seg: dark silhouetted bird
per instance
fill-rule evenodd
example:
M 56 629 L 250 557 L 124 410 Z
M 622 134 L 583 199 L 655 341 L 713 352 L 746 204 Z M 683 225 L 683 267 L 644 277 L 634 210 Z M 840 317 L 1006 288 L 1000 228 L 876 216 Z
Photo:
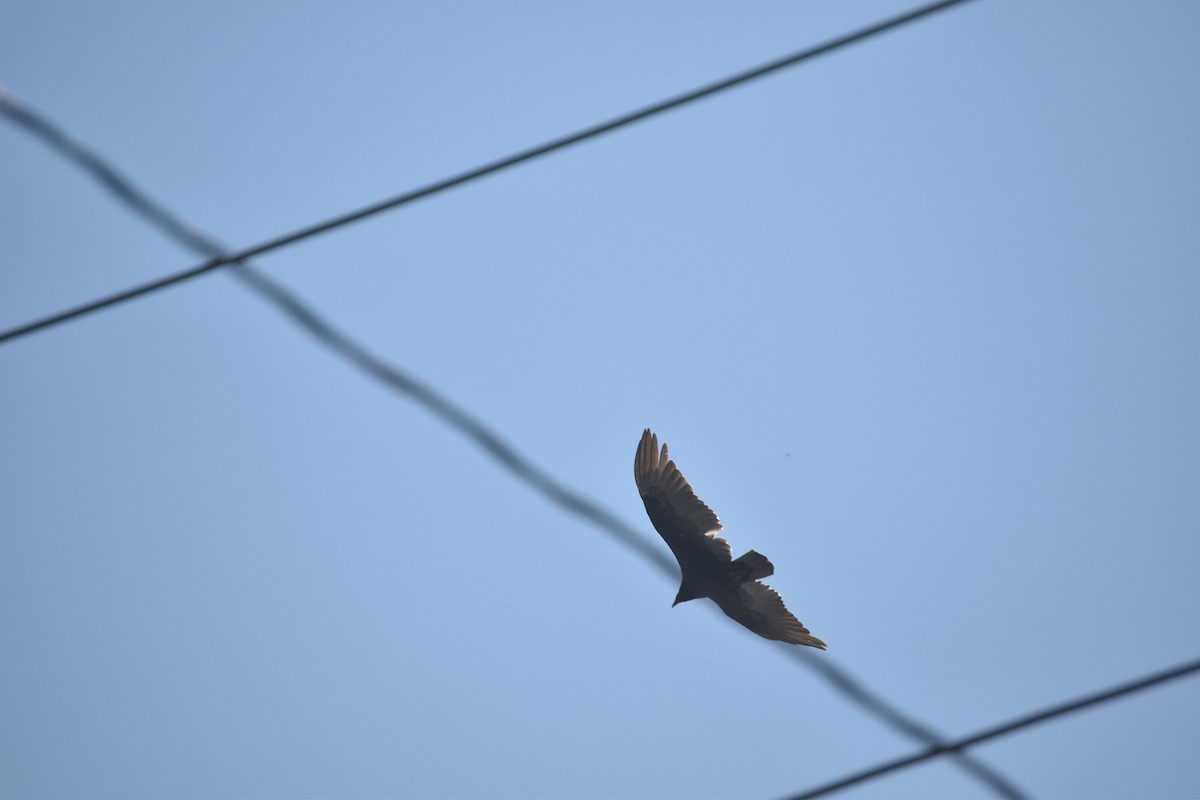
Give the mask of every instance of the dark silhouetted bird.
M 705 597 L 712 599 L 726 615 L 764 638 L 825 649 L 825 643 L 815 636 L 785 607 L 779 594 L 758 580 L 773 574 L 775 568 L 767 558 L 752 550 L 733 560 L 730 544 L 717 534 L 723 528 L 716 515 L 700 500 L 668 455 L 667 444 L 663 444 L 660 453 L 656 435 L 646 428 L 637 450 L 634 467 L 635 480 L 651 522 L 673 552 L 680 565 L 682 576 L 681 585 L 674 604 Z

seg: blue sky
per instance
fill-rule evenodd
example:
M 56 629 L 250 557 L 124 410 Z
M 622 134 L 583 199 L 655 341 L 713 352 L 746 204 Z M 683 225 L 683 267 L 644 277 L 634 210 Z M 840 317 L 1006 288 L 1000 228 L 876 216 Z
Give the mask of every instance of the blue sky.
M 360 342 L 477 416 L 531 460 L 661 545 L 642 510 L 630 469 L 641 429 L 653 426 L 739 551 L 756 548 L 777 565 L 771 583 L 848 672 L 933 728 L 953 736 L 1198 655 L 1200 492 L 1200 125 L 1195 4 L 980 1 L 525 166 L 262 257 L 256 263 Z M 331 354 L 230 276 L 217 274 L 0 347 L 5 402 L 0 418 L 0 796 L 14 797 L 774 798 L 918 748 L 852 705 L 803 664 L 697 601 L 671 609 L 676 587 L 645 559 L 523 485 L 456 432 Z M 9 0 L 0 9 L 0 83 L 102 153 L 150 194 L 228 246 L 249 246 L 818 42 L 909 7 L 899 3 L 44 3 Z M 0 329 L 198 263 L 40 142 L 0 123 Z M 980 747 L 973 752 L 1035 798 L 1185 798 L 1200 795 L 1200 681 L 1182 681 Z M 993 797 L 944 759 L 843 793 L 842 797 Z

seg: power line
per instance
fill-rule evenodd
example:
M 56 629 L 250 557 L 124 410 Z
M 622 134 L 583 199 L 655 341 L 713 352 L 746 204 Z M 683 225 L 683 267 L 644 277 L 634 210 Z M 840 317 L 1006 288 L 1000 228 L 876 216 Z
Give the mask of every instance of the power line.
M 818 672 L 841 692 L 861 707 L 891 727 L 912 739 L 934 747 L 942 746 L 945 739 L 935 731 L 919 722 L 859 683 L 844 670 L 832 662 L 828 657 L 796 648 L 786 648 L 782 651 Z M 969 753 L 955 752 L 950 754 L 954 763 L 989 787 L 997 794 L 1009 800 L 1025 800 L 1028 796 L 994 768 Z
M 0 88 L 0 111 L 17 124 L 29 130 L 93 176 L 130 207 L 184 245 L 204 255 L 236 264 L 233 274 L 273 304 L 320 341 L 376 379 L 410 397 L 473 440 L 510 471 L 561 506 L 595 524 L 648 559 L 671 578 L 676 576 L 674 561 L 610 512 L 577 494 L 532 464 L 477 420 L 426 385 L 390 365 L 336 329 L 286 289 L 229 253 L 219 242 L 193 228 L 147 196 L 88 147 Z M 937 734 L 870 691 L 825 656 L 821 657 L 786 647 L 786 652 L 817 672 L 854 703 L 903 734 L 932 746 L 943 741 Z M 955 762 L 1004 797 L 1017 800 L 1025 796 L 997 772 L 971 756 L 956 753 Z
M 1069 701 L 992 726 L 974 734 L 946 743 L 932 746 L 923 752 L 890 761 L 787 798 L 787 800 L 810 800 L 889 773 L 903 769 L 946 754 L 955 754 L 975 745 L 1018 731 L 1031 726 L 1164 683 L 1181 678 L 1200 671 L 1200 658 L 1123 684 Z
M 529 462 L 488 428 L 428 386 L 381 359 L 345 335 L 275 281 L 248 265 L 239 262 L 231 273 L 270 302 L 309 333 L 375 379 L 415 400 L 472 440 L 513 473 L 559 505 L 600 527 L 647 559 L 672 579 L 678 576 L 672 559 L 611 513 L 569 489 Z M 98 155 L 31 108 L 0 90 L 0 112 L 48 143 L 103 184 L 128 206 L 184 245 L 204 255 L 220 257 L 224 250 L 216 240 L 197 230 L 148 197 Z M 937 734 L 872 692 L 824 655 L 820 657 L 792 648 L 780 648 L 813 669 L 850 700 L 906 736 L 926 744 L 939 744 L 942 740 Z M 1003 797 L 1019 800 L 1025 796 L 1003 777 L 982 762 L 966 754 L 956 758 L 957 763 Z
M 200 276 L 223 266 L 246 260 L 472 181 L 690 103 L 847 46 L 962 3 L 968 0 L 942 0 L 890 18 L 798 52 L 566 135 L 377 203 L 275 238 L 236 253 L 217 256 L 206 262 L 188 269 L 43 318 L 0 333 L 0 343 L 22 337 Z

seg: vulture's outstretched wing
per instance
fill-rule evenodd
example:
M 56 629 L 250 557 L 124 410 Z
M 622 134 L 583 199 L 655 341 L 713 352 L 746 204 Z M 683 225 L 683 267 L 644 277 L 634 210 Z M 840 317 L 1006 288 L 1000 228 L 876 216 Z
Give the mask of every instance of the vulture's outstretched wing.
M 635 480 L 650 519 L 683 567 L 685 563 L 706 562 L 730 562 L 731 548 L 728 542 L 715 534 L 723 528 L 716 515 L 697 497 L 692 488 L 668 456 L 668 449 L 665 442 L 659 452 L 657 436 L 646 428 L 639 445 L 635 460 Z
M 736 590 L 710 597 L 726 615 L 764 638 L 826 649 L 825 643 L 815 636 L 786 608 L 779 594 L 770 587 L 758 581 L 749 581 L 738 586 Z

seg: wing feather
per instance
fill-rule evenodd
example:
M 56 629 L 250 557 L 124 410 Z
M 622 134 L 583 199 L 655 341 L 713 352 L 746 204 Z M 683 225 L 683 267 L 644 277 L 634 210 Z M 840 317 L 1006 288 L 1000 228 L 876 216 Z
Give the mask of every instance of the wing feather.
M 648 514 L 654 526 L 683 566 L 685 559 L 729 562 L 731 558 L 731 547 L 725 539 L 715 534 L 723 528 L 717 516 L 696 494 L 669 456 L 667 445 L 663 444 L 660 452 L 656 435 L 645 429 L 635 457 L 635 480 Z
M 759 581 L 749 581 L 738 586 L 736 590 L 715 595 L 711 598 L 721 609 L 728 616 L 762 637 L 800 645 L 805 645 L 825 650 L 827 645 L 812 634 L 785 606 L 780 596 L 775 590 Z

